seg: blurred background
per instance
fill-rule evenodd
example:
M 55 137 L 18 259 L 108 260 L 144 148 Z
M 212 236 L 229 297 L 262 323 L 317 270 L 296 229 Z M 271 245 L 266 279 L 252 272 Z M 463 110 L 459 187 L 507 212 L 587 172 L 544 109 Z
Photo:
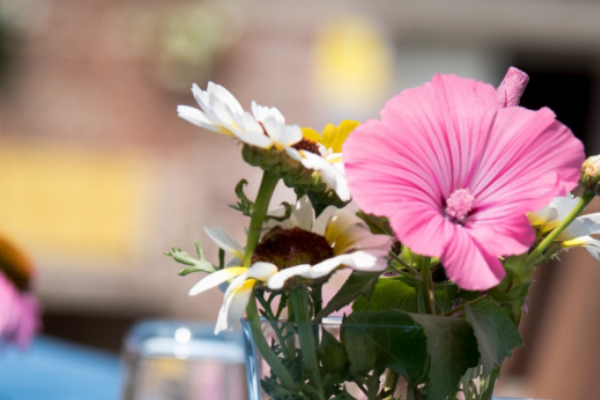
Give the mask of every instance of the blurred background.
M 226 205 L 235 202 L 233 187 L 242 178 L 249 179 L 249 194 L 255 193 L 260 172 L 243 164 L 239 146 L 227 137 L 204 131 L 176 117 L 177 104 L 195 105 L 189 88 L 194 81 L 203 89 L 210 80 L 227 87 L 248 110 L 251 100 L 280 109 L 288 122 L 320 129 L 328 122 L 338 123 L 345 118 L 361 120 L 377 116 L 385 101 L 402 89 L 426 83 L 434 73 L 453 73 L 498 85 L 509 65 L 525 70 L 532 78 L 520 104 L 531 109 L 547 106 L 585 142 L 588 154 L 600 154 L 600 1 L 487 0 L 323 1 L 284 2 L 280 1 L 94 0 L 0 0 L 0 230 L 29 250 L 38 268 L 37 291 L 44 306 L 44 334 L 117 354 L 132 322 L 146 318 L 173 318 L 214 322 L 222 295 L 216 291 L 191 299 L 186 293 L 200 276 L 177 277 L 179 266 L 161 254 L 175 244 L 192 254 L 195 240 L 202 242 L 209 260 L 216 261 L 216 248 L 202 230 L 202 226 L 221 226 L 242 242 L 246 219 Z M 596 369 L 600 354 L 600 265 L 584 250 L 572 250 L 558 263 L 540 267 L 521 329 L 526 343 L 505 366 L 498 394 L 566 399 L 593 398 L 600 390 Z M 289 199 L 289 194 L 281 189 L 277 199 Z

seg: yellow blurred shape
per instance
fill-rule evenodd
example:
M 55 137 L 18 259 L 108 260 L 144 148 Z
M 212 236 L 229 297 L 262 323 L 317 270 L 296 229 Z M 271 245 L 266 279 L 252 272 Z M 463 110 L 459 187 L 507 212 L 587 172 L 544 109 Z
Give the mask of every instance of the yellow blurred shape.
M 390 50 L 380 30 L 365 18 L 353 15 L 341 17 L 332 21 L 317 34 L 314 57 L 314 82 L 317 95 L 324 101 L 342 106 L 354 107 L 371 104 L 378 101 L 382 96 L 386 96 L 392 81 L 392 58 Z
M 143 235 L 147 211 L 149 172 L 148 165 L 142 156 L 124 152 L 118 153 L 84 148 L 1 143 L 0 148 L 0 229 L 8 233 L 32 253 L 38 264 L 46 264 L 49 258 L 55 266 L 57 261 L 68 261 L 61 265 L 75 265 L 82 267 L 101 264 L 105 266 L 130 264 L 138 251 Z

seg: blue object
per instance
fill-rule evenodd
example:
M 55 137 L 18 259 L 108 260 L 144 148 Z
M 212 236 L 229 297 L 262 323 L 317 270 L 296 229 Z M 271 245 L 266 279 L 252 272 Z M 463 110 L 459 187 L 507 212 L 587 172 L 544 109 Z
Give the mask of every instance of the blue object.
M 0 400 L 119 400 L 121 380 L 119 356 L 52 338 L 42 336 L 35 339 L 31 347 L 25 352 L 12 348 L 0 349 Z

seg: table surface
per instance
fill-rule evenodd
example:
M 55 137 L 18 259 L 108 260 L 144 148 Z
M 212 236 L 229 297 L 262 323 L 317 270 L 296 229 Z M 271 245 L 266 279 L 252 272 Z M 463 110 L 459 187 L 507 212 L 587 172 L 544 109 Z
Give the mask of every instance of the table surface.
M 120 365 L 118 356 L 49 337 L 41 336 L 34 340 L 33 344 L 26 353 L 14 348 L 6 348 L 0 349 L 0 400 L 118 400 L 121 382 Z
M 121 379 L 121 368 L 118 356 L 61 340 L 45 336 L 41 336 L 35 339 L 27 353 L 14 348 L 0 349 L 0 400 L 118 400 L 120 395 Z M 516 400 L 518 399 L 499 398 L 495 400 Z

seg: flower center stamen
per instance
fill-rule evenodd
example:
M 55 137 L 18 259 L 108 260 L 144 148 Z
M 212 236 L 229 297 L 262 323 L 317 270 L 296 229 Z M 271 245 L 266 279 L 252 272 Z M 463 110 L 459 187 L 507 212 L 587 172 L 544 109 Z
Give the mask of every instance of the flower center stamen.
M 318 155 L 320 155 L 318 144 L 316 142 L 309 140 L 303 137 L 300 141 L 292 146 L 290 146 L 299 151 L 302 150 Z
M 275 227 L 268 232 L 262 239 L 255 251 L 252 258 L 252 263 L 260 261 L 269 262 L 275 264 L 280 270 L 285 268 L 303 264 L 307 264 L 314 265 L 318 263 L 334 256 L 333 250 L 325 238 L 322 236 L 296 227 L 292 229 L 283 229 L 280 227 Z
M 458 222 L 462 222 L 472 209 L 475 198 L 469 191 L 468 189 L 458 189 L 453 192 L 446 200 L 446 206 L 445 213 L 453 220 Z

